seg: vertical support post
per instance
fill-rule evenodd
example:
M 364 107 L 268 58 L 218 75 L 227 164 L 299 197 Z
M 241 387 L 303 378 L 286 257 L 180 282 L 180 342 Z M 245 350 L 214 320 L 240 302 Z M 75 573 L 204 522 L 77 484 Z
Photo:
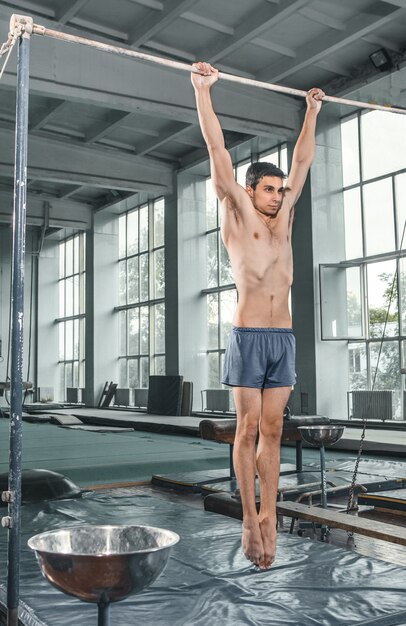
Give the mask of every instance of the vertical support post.
M 22 395 L 23 391 L 22 378 L 23 350 L 24 287 L 25 239 L 26 217 L 27 155 L 28 133 L 29 56 L 30 34 L 24 30 L 18 41 L 16 125 L 15 140 L 15 171 L 13 225 L 11 326 L 11 381 L 9 477 L 8 486 L 9 492 L 8 519 L 8 567 L 7 590 L 7 626 L 18 626 L 19 587 L 21 485 L 22 459 Z

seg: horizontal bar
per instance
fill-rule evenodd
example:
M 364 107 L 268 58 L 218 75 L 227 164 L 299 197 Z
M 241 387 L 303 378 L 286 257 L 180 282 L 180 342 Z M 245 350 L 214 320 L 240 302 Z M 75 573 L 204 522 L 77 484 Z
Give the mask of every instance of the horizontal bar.
M 97 49 L 102 51 L 140 60 L 165 66 L 172 69 L 198 73 L 198 71 L 189 64 L 168 59 L 125 48 L 120 47 L 73 35 L 53 30 L 37 24 L 33 24 L 32 32 L 34 34 L 52 38 L 72 43 L 76 43 Z M 260 88 L 293 96 L 297 96 L 306 98 L 307 94 L 306 91 L 238 76 L 222 72 L 219 72 L 219 79 L 244 85 Z M 363 108 L 401 114 L 406 114 L 406 108 L 395 107 L 366 102 L 358 101 L 326 95 L 323 97 L 323 101 L 344 105 L 354 106 L 359 108 Z

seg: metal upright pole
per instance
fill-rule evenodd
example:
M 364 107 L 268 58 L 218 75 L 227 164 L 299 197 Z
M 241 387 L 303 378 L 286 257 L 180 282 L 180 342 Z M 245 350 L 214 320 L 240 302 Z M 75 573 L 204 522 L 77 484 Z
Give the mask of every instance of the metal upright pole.
M 11 389 L 10 412 L 10 446 L 8 491 L 3 494 L 3 499 L 8 502 L 8 517 L 3 518 L 3 526 L 8 527 L 8 566 L 7 589 L 7 626 L 18 626 L 19 585 L 21 486 L 22 458 L 22 408 L 23 386 L 22 381 L 23 347 L 24 289 L 25 238 L 26 218 L 27 154 L 28 132 L 29 59 L 30 33 L 29 23 L 24 22 L 22 32 L 18 39 L 16 124 L 15 141 L 15 177 L 13 219 L 12 286 L 11 313 Z

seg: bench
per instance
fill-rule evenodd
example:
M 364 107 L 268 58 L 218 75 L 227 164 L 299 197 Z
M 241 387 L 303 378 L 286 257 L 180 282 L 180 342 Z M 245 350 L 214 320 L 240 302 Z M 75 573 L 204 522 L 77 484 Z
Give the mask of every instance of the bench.
M 232 456 L 236 429 L 236 418 L 226 419 L 205 419 L 200 421 L 199 428 L 200 436 L 204 439 L 221 443 L 229 444 L 230 448 L 230 478 L 235 478 Z M 302 471 L 302 438 L 298 427 L 302 426 L 323 424 L 327 424 L 331 421 L 327 417 L 321 416 L 292 416 L 283 420 L 283 426 L 281 442 L 296 442 L 296 471 Z
M 346 531 L 361 534 L 373 538 L 401 545 L 406 545 L 406 528 L 400 527 L 394 525 L 363 518 L 348 514 L 329 510 L 294 502 L 285 502 L 281 503 L 277 502 L 276 506 L 277 514 L 299 519 L 299 518 L 328 525 L 329 527 L 338 528 Z

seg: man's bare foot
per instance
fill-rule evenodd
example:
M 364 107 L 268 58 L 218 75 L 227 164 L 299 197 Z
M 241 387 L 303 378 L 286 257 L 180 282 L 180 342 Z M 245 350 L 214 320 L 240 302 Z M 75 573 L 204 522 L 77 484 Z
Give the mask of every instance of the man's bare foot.
M 270 517 L 266 517 L 261 519 L 259 523 L 261 534 L 264 553 L 263 560 L 259 563 L 260 567 L 263 567 L 267 569 L 271 566 L 275 559 L 276 547 L 277 530 L 276 529 L 276 519 Z
M 253 563 L 258 566 L 264 561 L 264 549 L 260 527 L 258 520 L 244 520 L 242 530 L 242 549 L 246 558 Z

